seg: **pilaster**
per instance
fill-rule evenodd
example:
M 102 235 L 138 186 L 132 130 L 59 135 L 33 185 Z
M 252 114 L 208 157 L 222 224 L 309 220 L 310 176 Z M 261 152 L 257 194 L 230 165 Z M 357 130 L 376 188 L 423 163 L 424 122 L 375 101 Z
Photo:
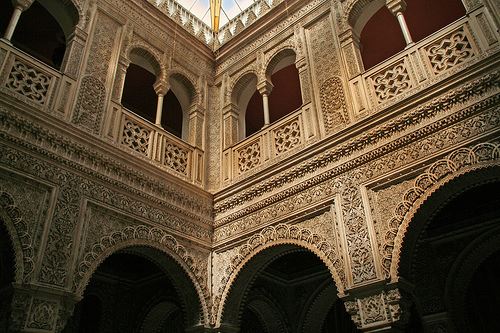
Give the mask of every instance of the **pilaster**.
M 11 311 L 8 333 L 27 332 L 54 333 L 61 332 L 64 328 L 67 321 L 72 314 L 75 305 L 78 301 L 75 295 L 66 292 L 45 287 L 30 285 L 16 285 L 12 287 L 12 294 Z
M 238 109 L 236 105 L 230 103 L 224 107 L 223 112 L 223 124 L 224 130 L 223 141 L 223 145 L 224 149 L 229 148 L 238 141 L 239 125 L 238 113 Z
M 374 284 L 358 289 L 348 291 L 348 296 L 344 298 L 346 310 L 359 330 L 366 332 L 404 332 L 405 325 L 408 321 L 410 304 L 408 297 L 405 291 L 405 286 L 379 284 Z

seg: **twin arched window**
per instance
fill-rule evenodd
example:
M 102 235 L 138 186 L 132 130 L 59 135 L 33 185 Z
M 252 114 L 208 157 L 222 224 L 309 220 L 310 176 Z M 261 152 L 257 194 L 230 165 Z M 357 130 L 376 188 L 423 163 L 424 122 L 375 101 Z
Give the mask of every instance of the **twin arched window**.
M 191 82 L 181 74 L 175 73 L 166 78 L 154 56 L 147 51 L 140 48 L 135 48 L 130 51 L 129 57 L 130 59 L 130 64 L 127 70 L 123 90 L 121 102 L 124 107 L 145 119 L 163 128 L 172 134 L 180 138 L 186 139 L 187 127 L 188 113 L 193 101 L 195 90 Z
M 63 62 L 67 44 L 78 22 L 78 11 L 70 1 L 40 0 L 36 0 L 28 7 L 23 7 L 23 2 L 5 0 L 1 0 L 0 23 L 0 30 L 4 38 L 10 41 L 13 45 L 52 67 L 59 70 Z
M 302 101 L 300 82 L 298 71 L 295 65 L 296 55 L 291 49 L 285 49 L 274 56 L 267 66 L 265 78 L 258 82 L 257 75 L 252 72 L 244 75 L 240 78 L 233 88 L 231 101 L 233 105 L 237 110 L 239 132 L 238 139 L 242 139 L 251 135 L 281 118 L 301 107 Z
M 460 0 L 449 0 L 445 1 L 431 0 L 406 0 L 401 2 L 401 7 L 394 6 L 390 9 L 385 5 L 386 1 L 381 0 L 373 2 L 365 7 L 364 11 L 353 27 L 355 34 L 359 35 L 361 55 L 365 71 L 404 49 L 408 45 L 422 39 L 465 15 L 465 8 Z M 405 30 L 402 20 L 406 26 L 409 35 L 405 39 Z

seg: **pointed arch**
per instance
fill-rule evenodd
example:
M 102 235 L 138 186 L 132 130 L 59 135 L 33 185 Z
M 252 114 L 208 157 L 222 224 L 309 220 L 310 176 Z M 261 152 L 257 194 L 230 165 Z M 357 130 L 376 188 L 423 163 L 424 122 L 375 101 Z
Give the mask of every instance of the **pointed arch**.
M 495 143 L 481 143 L 469 148 L 460 148 L 454 151 L 444 158 L 437 161 L 427 168 L 425 172 L 416 178 L 411 188 L 406 191 L 401 202 L 396 205 L 392 217 L 388 223 L 389 227 L 382 239 L 382 266 L 387 276 L 393 281 L 397 281 L 399 277 L 399 268 L 403 246 L 410 241 L 408 238 L 407 233 L 415 215 L 426 201 L 438 190 L 451 181 L 457 178 L 475 171 L 482 170 L 486 171 L 484 175 L 487 179 L 494 178 L 500 178 L 498 170 L 500 166 L 500 145 Z M 471 179 L 476 183 L 479 179 Z
M 186 73 L 178 69 L 173 70 L 169 70 L 168 75 L 168 80 L 170 85 L 170 89 L 175 93 L 180 102 L 184 112 L 188 112 L 192 106 L 197 100 L 198 95 L 197 93 L 196 86 Z
M 74 288 L 77 295 L 81 298 L 92 276 L 100 264 L 112 254 L 125 249 L 129 252 L 142 256 L 155 263 L 160 267 L 170 267 L 168 274 L 173 275 L 171 279 L 176 288 L 185 294 L 191 292 L 190 283 L 194 290 L 194 293 L 189 294 L 190 300 L 185 301 L 191 305 L 187 320 L 187 325 L 194 325 L 206 323 L 208 316 L 207 304 L 208 294 L 206 270 L 205 264 L 197 261 L 183 245 L 179 244 L 175 237 L 161 229 L 144 225 L 134 227 L 130 226 L 103 237 L 91 246 L 87 253 L 83 255 L 77 267 L 74 283 Z M 199 305 L 199 317 L 193 310 L 195 297 Z M 180 269 L 172 268 L 169 259 L 177 264 Z M 152 252 L 156 251 L 166 255 L 162 257 L 155 256 Z M 189 281 L 183 278 L 183 274 L 187 275 Z M 134 249 L 141 248 L 140 252 Z
M 303 103 L 302 99 L 301 84 L 298 70 L 295 63 L 297 56 L 295 51 L 290 45 L 284 45 L 279 49 L 270 57 L 266 66 L 265 76 L 267 81 L 271 83 L 272 89 L 269 95 L 269 114 L 270 122 L 272 123 L 299 109 Z
M 218 292 L 220 296 L 215 297 L 212 321 L 216 326 L 220 326 L 223 318 L 229 317 L 230 322 L 238 319 L 241 301 L 245 298 L 245 288 L 234 287 L 235 281 L 239 278 L 239 284 L 248 285 L 267 264 L 278 257 L 292 252 L 303 251 L 310 251 L 323 262 L 330 273 L 338 291 L 342 292 L 344 288 L 340 274 L 345 272 L 340 272 L 341 260 L 334 247 L 321 236 L 307 229 L 295 225 L 280 224 L 264 228 L 258 233 L 250 237 L 246 243 L 241 246 L 237 254 L 229 260 L 230 264 L 226 269 L 226 273 L 221 280 Z M 244 275 L 240 275 L 248 263 L 259 254 L 263 254 L 252 268 L 247 270 Z
M 73 32 L 75 27 L 77 26 L 82 19 L 82 9 L 78 2 L 74 0 L 65 1 L 43 0 L 36 0 L 53 16 L 61 27 L 67 40 L 69 39 Z
M 167 99 L 164 105 L 176 105 L 176 107 L 171 110 L 166 110 L 170 115 L 164 114 L 166 118 L 165 122 L 169 127 L 174 128 L 179 137 L 187 141 L 189 134 L 189 124 L 191 111 L 195 109 L 198 99 L 198 95 L 194 81 L 187 73 L 179 69 L 175 69 L 168 72 L 168 81 L 171 93 L 166 95 Z

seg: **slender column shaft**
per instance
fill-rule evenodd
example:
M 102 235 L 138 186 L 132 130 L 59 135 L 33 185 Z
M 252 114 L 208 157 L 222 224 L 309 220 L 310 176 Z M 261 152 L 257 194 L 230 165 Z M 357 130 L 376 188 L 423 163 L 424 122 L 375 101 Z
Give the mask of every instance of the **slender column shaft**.
M 270 124 L 269 107 L 268 99 L 268 95 L 269 94 L 265 93 L 263 95 L 262 93 L 263 101 L 264 120 L 264 126 L 268 126 Z
M 397 12 L 396 16 L 397 18 L 401 29 L 405 40 L 407 45 L 412 44 L 413 42 L 410 32 L 406 23 L 406 21 L 402 12 L 400 11 L 401 12 Z
M 20 17 L 23 10 L 20 6 L 16 6 L 13 12 L 8 26 L 5 32 L 4 37 L 6 39 L 10 41 L 12 37 Z
M 162 112 L 164 96 L 163 94 L 158 94 L 158 98 L 156 114 L 156 119 L 155 124 L 159 126 L 161 126 Z

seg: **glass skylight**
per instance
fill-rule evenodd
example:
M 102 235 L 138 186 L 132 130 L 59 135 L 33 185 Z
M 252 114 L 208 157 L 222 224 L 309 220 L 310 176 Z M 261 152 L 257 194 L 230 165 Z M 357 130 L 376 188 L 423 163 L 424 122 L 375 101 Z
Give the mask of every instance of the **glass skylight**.
M 222 0 L 220 18 L 220 27 L 224 26 L 228 21 L 233 19 L 243 11 L 253 4 L 255 0 Z M 176 0 L 181 6 L 188 10 L 194 15 L 211 27 L 210 0 Z

